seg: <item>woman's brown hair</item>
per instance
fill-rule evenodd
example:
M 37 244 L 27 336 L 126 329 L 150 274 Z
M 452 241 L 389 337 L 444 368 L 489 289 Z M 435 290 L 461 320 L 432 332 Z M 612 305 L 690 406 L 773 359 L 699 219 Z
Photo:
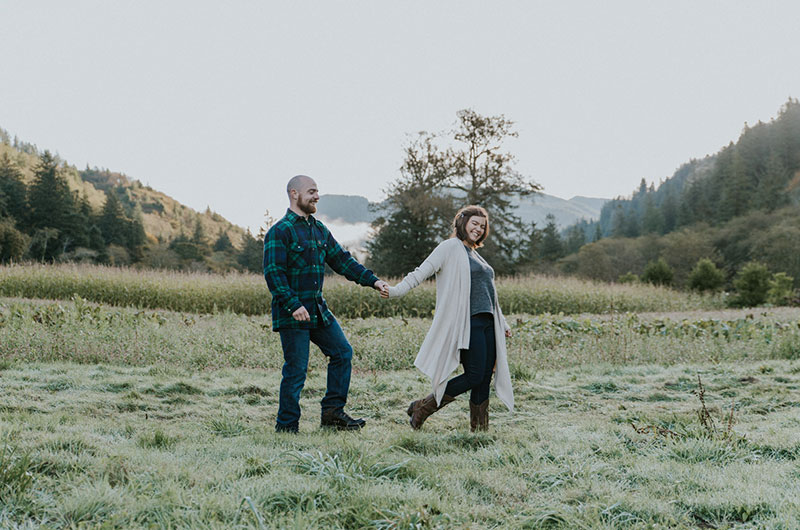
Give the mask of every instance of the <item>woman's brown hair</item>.
M 482 217 L 486 219 L 486 226 L 482 235 L 476 243 L 476 248 L 483 247 L 483 242 L 489 234 L 489 219 L 488 212 L 482 207 L 474 205 L 470 205 L 460 209 L 456 215 L 453 222 L 453 232 L 451 237 L 456 237 L 463 241 L 468 240 L 467 235 L 466 226 L 470 218 L 474 216 Z

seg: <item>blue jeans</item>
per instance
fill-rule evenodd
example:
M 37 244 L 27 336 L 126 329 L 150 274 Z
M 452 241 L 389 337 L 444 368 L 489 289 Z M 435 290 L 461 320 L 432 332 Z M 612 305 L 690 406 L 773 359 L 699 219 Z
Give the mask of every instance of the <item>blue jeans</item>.
M 461 350 L 461 362 L 464 368 L 464 373 L 450 380 L 445 388 L 445 394 L 455 397 L 471 389 L 470 400 L 474 405 L 479 405 L 489 398 L 490 385 L 496 358 L 496 345 L 494 331 L 494 319 L 492 313 L 479 313 L 471 317 L 469 349 Z
M 285 361 L 282 371 L 282 379 L 280 387 L 277 422 L 278 426 L 296 426 L 300 418 L 299 398 L 305 382 L 309 358 L 310 342 L 316 344 L 329 359 L 327 373 L 327 391 L 321 402 L 322 410 L 341 409 L 345 406 L 349 389 L 351 374 L 351 362 L 353 350 L 335 318 L 329 326 L 312 329 L 280 329 L 279 332 Z

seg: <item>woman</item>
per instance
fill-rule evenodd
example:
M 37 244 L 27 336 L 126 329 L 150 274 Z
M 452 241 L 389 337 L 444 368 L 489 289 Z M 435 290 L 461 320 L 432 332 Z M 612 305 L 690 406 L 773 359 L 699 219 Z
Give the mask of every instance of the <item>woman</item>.
M 484 208 L 477 206 L 467 206 L 457 213 L 451 238 L 440 243 L 418 268 L 411 272 L 397 286 L 388 288 L 388 297 L 401 297 L 435 273 L 437 286 L 436 308 L 432 324 L 416 358 L 415 365 L 432 380 L 433 393 L 411 403 L 407 410 L 412 428 L 419 429 L 428 416 L 453 401 L 457 396 L 470 390 L 470 425 L 472 431 L 488 429 L 489 388 L 493 370 L 497 373 L 495 387 L 497 396 L 513 412 L 513 394 L 506 353 L 505 337 L 511 337 L 511 331 L 499 307 L 494 281 L 494 271 L 477 252 L 489 233 L 488 214 Z M 460 362 L 464 366 L 464 373 L 447 381 Z

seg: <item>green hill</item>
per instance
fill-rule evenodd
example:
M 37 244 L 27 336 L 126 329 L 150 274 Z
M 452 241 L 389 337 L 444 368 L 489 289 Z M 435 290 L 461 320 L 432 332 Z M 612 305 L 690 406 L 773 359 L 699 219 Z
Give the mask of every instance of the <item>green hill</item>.
M 146 235 L 153 240 L 170 241 L 182 233 L 191 234 L 198 222 L 202 224 L 205 233 L 215 237 L 224 232 L 236 248 L 241 248 L 246 230 L 230 222 L 220 215 L 211 211 L 199 212 L 182 204 L 173 198 L 121 173 L 105 169 L 91 168 L 79 170 L 65 161 L 61 165 L 61 171 L 70 188 L 80 196 L 86 197 L 93 209 L 100 210 L 106 201 L 106 193 L 116 193 L 130 213 L 140 207 Z M 11 158 L 21 171 L 25 184 L 30 185 L 33 180 L 33 169 L 39 160 L 39 151 L 36 146 L 18 141 L 16 148 L 12 143 L 7 132 L 0 128 L 0 157 L 6 154 Z
M 561 270 L 594 279 L 615 280 L 624 275 L 629 279 L 646 273 L 647 265 L 662 260 L 673 270 L 672 285 L 689 287 L 691 270 L 702 259 L 710 260 L 725 273 L 729 288 L 736 274 L 750 262 L 760 262 L 773 274 L 785 273 L 794 278 L 794 287 L 800 287 L 800 132 L 800 101 L 790 98 L 773 119 L 750 126 L 746 124 L 739 138 L 712 155 L 687 162 L 657 187 L 642 181 L 629 197 L 617 197 L 603 206 L 599 221 L 572 227 L 584 231 L 587 241 L 592 241 L 561 261 Z
M 260 246 L 248 232 L 209 209 L 199 212 L 125 174 L 95 167 L 81 170 L 56 156 L 40 151 L 36 145 L 20 141 L 0 128 L 0 262 L 12 259 L 90 259 L 118 264 L 144 261 L 146 266 L 187 267 L 215 270 L 243 268 L 259 270 L 256 248 Z M 49 220 L 46 212 L 36 219 L 36 205 L 32 195 L 44 159 L 51 163 L 56 188 L 61 181 L 70 192 L 59 197 L 54 187 L 53 219 Z M 46 190 L 38 195 L 40 201 L 50 192 Z M 114 204 L 107 203 L 113 195 Z M 58 250 L 53 247 L 56 243 L 62 248 Z M 112 251 L 116 248 L 116 262 Z M 249 257 L 238 255 L 247 252 Z

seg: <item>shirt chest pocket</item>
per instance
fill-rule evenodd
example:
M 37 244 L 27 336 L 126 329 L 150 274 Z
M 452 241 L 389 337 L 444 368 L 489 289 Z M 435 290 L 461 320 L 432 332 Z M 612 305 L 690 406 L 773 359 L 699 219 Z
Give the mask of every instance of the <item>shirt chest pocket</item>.
M 300 242 L 292 242 L 288 247 L 287 258 L 288 266 L 296 268 L 302 268 L 307 266 L 307 262 L 305 258 L 305 248 Z

